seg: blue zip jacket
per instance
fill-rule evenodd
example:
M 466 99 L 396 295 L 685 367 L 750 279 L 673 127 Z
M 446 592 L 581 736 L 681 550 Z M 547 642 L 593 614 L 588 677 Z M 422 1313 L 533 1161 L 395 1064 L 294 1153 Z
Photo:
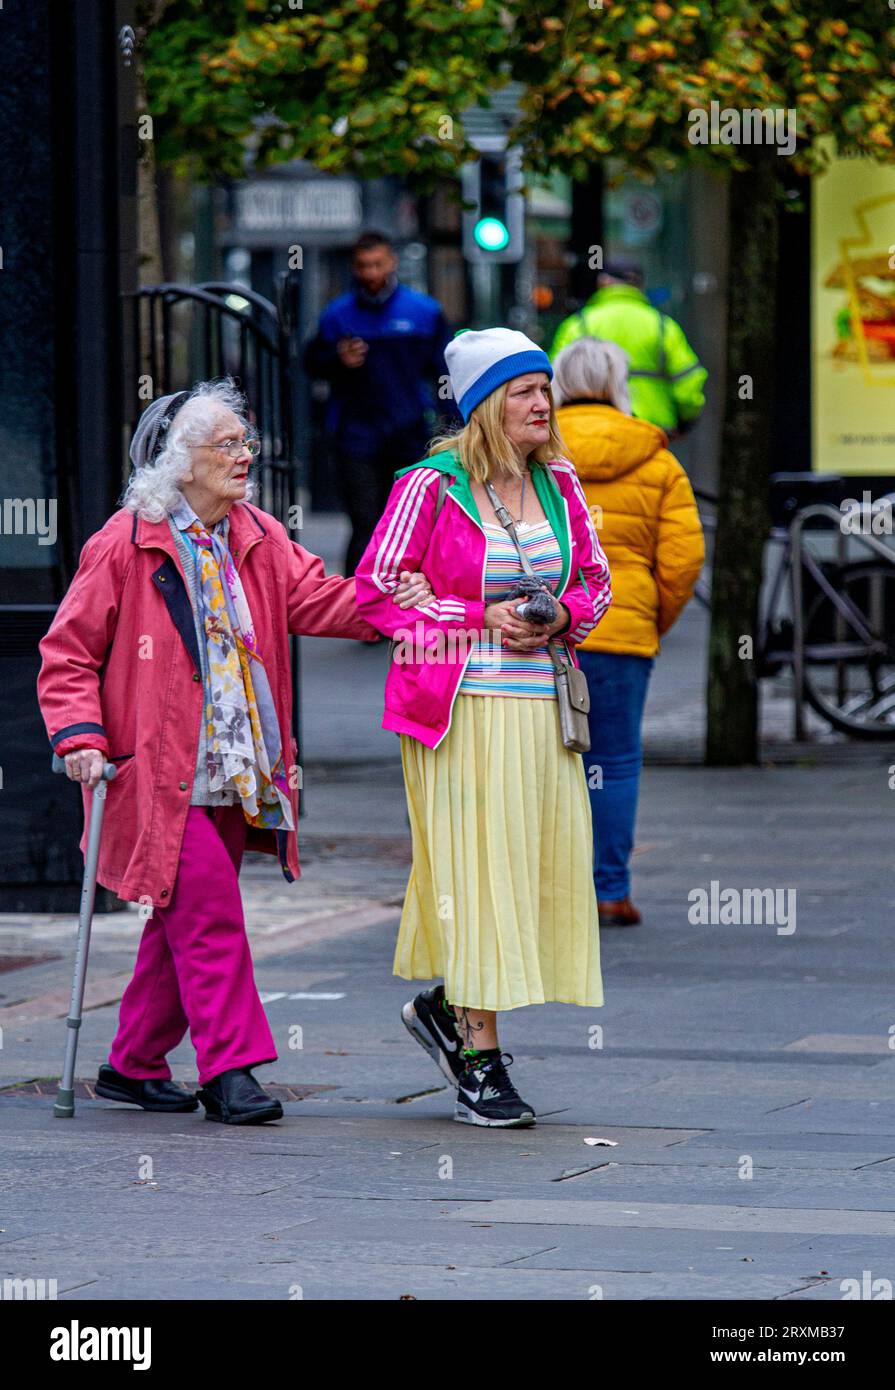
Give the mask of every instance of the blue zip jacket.
M 309 375 L 329 381 L 332 389 L 325 421 L 326 430 L 342 449 L 372 454 L 397 431 L 435 433 L 437 412 L 450 424 L 463 422 L 451 399 L 438 399 L 435 391 L 449 379 L 443 350 L 454 335 L 437 300 L 398 283 L 391 296 L 379 305 L 365 305 L 352 290 L 333 300 L 322 313 L 316 335 L 305 348 L 304 365 Z M 340 337 L 360 336 L 370 346 L 362 366 L 348 369 L 339 360 L 336 345 Z

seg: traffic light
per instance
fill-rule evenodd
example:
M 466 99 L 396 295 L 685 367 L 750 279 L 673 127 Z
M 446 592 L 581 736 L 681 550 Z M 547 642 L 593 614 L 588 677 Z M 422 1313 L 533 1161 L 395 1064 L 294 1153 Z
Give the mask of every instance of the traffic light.
M 524 253 L 524 199 L 522 192 L 521 153 L 516 149 L 508 149 L 497 140 L 481 150 L 480 160 L 463 165 L 461 182 L 464 203 L 473 205 L 463 212 L 463 252 L 466 259 L 473 262 L 518 262 Z

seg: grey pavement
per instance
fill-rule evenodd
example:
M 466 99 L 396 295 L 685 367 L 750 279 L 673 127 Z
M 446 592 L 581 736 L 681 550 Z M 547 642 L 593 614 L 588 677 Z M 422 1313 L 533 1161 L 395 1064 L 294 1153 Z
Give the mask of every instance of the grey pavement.
M 257 977 L 281 1055 L 259 1078 L 290 1090 L 282 1123 L 249 1130 L 225 1128 L 196 1115 L 157 1116 L 83 1096 L 72 1122 L 52 1118 L 52 1079 L 60 1074 L 74 919 L 52 916 L 0 920 L 0 1277 L 57 1278 L 60 1298 L 549 1299 L 842 1300 L 845 1280 L 895 1280 L 895 1138 L 892 976 L 891 753 L 884 747 L 829 759 L 800 756 L 757 769 L 711 770 L 684 762 L 684 739 L 662 742 L 663 718 L 699 723 L 699 613 L 671 639 L 656 672 L 649 719 L 655 754 L 644 775 L 634 888 L 645 919 L 640 929 L 601 933 L 606 1006 L 593 1010 L 548 1004 L 503 1015 L 500 1035 L 519 1088 L 540 1114 L 537 1128 L 518 1131 L 477 1130 L 452 1121 L 452 1090 L 402 1027 L 399 1008 L 414 987 L 390 974 L 394 939 L 410 856 L 396 737 L 378 729 L 385 650 L 346 643 L 303 642 L 306 813 L 301 830 L 303 878 L 289 888 L 266 858 L 251 857 L 242 876 Z M 131 910 L 97 917 L 77 1075 L 89 1083 L 106 1054 L 140 929 Z M 791 890 L 775 920 L 752 925 L 691 920 L 695 895 L 728 890 Z M 188 1041 L 172 1057 L 176 1077 L 195 1083 L 195 1059 Z M 321 523 L 322 551 L 340 542 L 334 522 Z

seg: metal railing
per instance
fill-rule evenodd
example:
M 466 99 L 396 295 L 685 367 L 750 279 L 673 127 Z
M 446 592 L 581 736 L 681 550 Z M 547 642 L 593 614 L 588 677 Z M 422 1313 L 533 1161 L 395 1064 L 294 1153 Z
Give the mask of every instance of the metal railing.
M 143 286 L 132 296 L 136 306 L 132 327 L 136 384 L 126 395 L 131 405 L 131 429 L 148 399 L 190 386 L 196 381 L 231 375 L 245 393 L 262 445 L 257 464 L 260 488 L 259 505 L 287 524 L 289 509 L 297 500 L 301 472 L 294 448 L 291 327 L 283 285 L 278 305 L 245 287 L 220 282 L 207 282 L 195 285 L 172 283 Z

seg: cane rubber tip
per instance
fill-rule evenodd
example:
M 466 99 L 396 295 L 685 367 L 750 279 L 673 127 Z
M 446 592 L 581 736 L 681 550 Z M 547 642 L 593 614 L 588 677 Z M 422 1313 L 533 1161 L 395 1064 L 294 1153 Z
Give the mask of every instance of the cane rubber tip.
M 59 1118 L 72 1118 L 74 1115 L 74 1095 L 73 1090 L 60 1090 L 56 1101 L 53 1108 L 54 1117 Z

